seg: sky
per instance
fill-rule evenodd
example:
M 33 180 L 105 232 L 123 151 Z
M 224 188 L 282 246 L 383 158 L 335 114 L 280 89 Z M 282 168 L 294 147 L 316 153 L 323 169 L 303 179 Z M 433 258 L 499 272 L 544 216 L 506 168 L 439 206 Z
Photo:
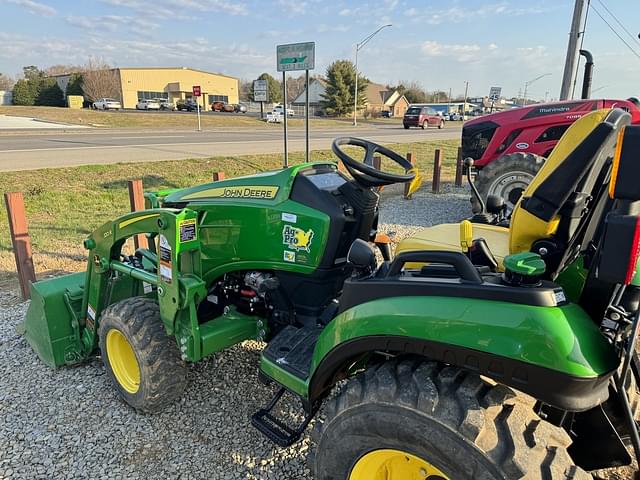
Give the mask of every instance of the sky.
M 464 93 L 465 82 L 469 81 L 469 96 L 486 96 L 491 86 L 501 86 L 504 97 L 519 96 L 528 81 L 528 98 L 558 98 L 560 89 L 574 0 L 378 0 L 356 1 L 332 0 L 16 0 L 0 0 L 0 72 L 16 78 L 24 65 L 85 64 L 91 57 L 119 67 L 183 66 L 221 73 L 249 80 L 264 72 L 276 75 L 275 52 L 277 44 L 316 41 L 316 68 L 313 74 L 324 74 L 328 65 L 336 59 L 354 59 L 354 46 L 382 25 L 393 24 L 377 34 L 358 54 L 359 70 L 373 82 L 395 85 L 398 81 L 418 81 L 425 90 L 451 90 L 454 96 Z M 640 95 L 640 3 L 636 0 L 591 0 L 583 47 L 591 51 L 595 59 L 593 97 L 625 98 Z M 626 42 L 628 46 L 611 31 L 605 19 Z

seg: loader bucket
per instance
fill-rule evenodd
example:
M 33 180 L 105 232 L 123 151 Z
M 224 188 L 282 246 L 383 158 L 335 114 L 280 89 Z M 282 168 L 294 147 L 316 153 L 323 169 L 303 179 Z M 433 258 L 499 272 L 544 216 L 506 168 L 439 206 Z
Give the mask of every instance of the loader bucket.
M 85 273 L 81 272 L 41 281 L 31 284 L 31 302 L 22 326 L 23 333 L 28 342 L 43 362 L 52 367 L 58 367 L 63 365 L 76 363 L 82 360 L 81 345 L 79 338 L 79 322 L 82 317 L 81 313 L 84 285 Z

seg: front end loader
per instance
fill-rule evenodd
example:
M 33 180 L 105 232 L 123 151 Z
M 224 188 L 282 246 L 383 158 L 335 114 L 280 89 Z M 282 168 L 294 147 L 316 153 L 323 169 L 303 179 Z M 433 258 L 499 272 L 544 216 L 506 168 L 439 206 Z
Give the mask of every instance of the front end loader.
M 147 193 L 147 210 L 126 215 L 100 227 L 84 241 L 88 252 L 87 272 L 35 283 L 24 329 L 26 338 L 45 363 L 57 367 L 81 362 L 99 351 L 111 381 L 127 403 L 141 412 L 155 412 L 179 398 L 186 385 L 186 365 L 247 339 L 264 340 L 259 379 L 279 387 L 272 401 L 253 415 L 250 423 L 281 447 L 296 442 L 325 402 L 325 418 L 316 422 L 316 448 L 310 460 L 316 479 L 584 479 L 591 471 L 632 463 L 627 444 L 640 451 L 636 424 L 638 367 L 634 356 L 639 307 L 640 192 L 637 187 L 640 132 L 620 110 L 593 112 L 571 126 L 582 134 L 565 138 L 557 145 L 564 154 L 530 194 L 523 197 L 499 240 L 510 246 L 498 264 L 490 245 L 475 238 L 476 225 L 466 222 L 448 228 L 447 242 L 423 236 L 424 248 L 400 248 L 394 259 L 378 263 L 374 248 L 378 222 L 378 186 L 415 181 L 415 171 L 402 155 L 359 138 L 337 138 L 332 149 L 351 175 L 341 174 L 333 163 L 315 163 L 178 190 Z M 298 397 L 305 418 L 294 426 L 278 416 L 278 403 L 286 393 Z M 375 153 L 387 156 L 404 170 L 404 174 L 381 171 L 372 166 Z M 144 234 L 147 246 L 126 254 L 125 241 Z M 364 149 L 363 161 L 356 160 L 342 148 L 348 145 Z

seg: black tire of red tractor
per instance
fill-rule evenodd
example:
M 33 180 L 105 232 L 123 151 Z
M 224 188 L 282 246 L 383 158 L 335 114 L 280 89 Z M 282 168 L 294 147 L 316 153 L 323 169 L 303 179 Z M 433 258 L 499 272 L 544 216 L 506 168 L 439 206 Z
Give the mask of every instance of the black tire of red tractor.
M 386 362 L 350 379 L 335 397 L 327 402 L 326 421 L 317 423 L 313 435 L 317 447 L 308 460 L 317 480 L 348 480 L 353 467 L 363 455 L 378 449 L 394 449 L 413 454 L 428 462 L 452 479 L 459 480 L 533 479 L 540 480 L 583 480 L 593 478 L 574 464 L 567 452 L 571 439 L 564 430 L 542 420 L 533 411 L 534 400 L 501 385 L 489 384 L 474 373 L 418 359 L 406 359 Z
M 494 182 L 504 175 L 510 172 L 524 172 L 529 174 L 535 176 L 545 162 L 545 158 L 531 153 L 521 152 L 516 152 L 502 156 L 491 162 L 481 169 L 475 179 L 475 185 L 479 192 L 485 202 Z M 473 196 L 471 197 L 472 209 L 477 214 L 480 210 L 480 205 Z M 506 197 L 505 200 L 510 200 Z
M 160 317 L 159 307 L 156 301 L 142 297 L 133 297 L 114 304 L 105 309 L 100 319 L 99 332 L 99 346 L 106 371 L 113 384 L 121 396 L 130 406 L 143 413 L 155 413 L 178 400 L 182 396 L 187 384 L 187 367 L 180 354 L 174 338 L 167 335 Z M 107 332 L 115 328 L 123 334 L 133 348 L 140 371 L 140 385 L 136 393 L 131 393 L 125 390 L 117 380 L 111 368 L 105 343 Z

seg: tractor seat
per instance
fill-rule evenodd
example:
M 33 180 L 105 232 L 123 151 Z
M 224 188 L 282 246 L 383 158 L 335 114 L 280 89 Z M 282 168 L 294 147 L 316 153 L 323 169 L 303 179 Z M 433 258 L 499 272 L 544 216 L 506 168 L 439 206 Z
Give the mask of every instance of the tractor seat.
M 456 223 L 447 223 L 433 226 L 419 231 L 403 239 L 399 244 L 396 250 L 396 254 L 409 251 L 426 250 L 451 251 L 460 252 L 462 250 L 459 238 L 460 224 Z M 477 240 L 481 238 L 485 240 L 498 265 L 498 270 L 503 272 L 503 258 L 509 254 L 509 228 L 485 224 L 473 224 L 473 239 Z M 408 264 L 406 268 L 420 268 L 419 264 Z
M 509 228 L 492 225 L 473 223 L 473 240 L 484 238 L 498 265 L 497 270 L 502 272 L 504 256 L 531 250 L 536 242 L 560 236 L 567 244 L 581 219 L 580 208 L 588 203 L 588 195 L 582 192 L 593 192 L 601 170 L 605 166 L 608 149 L 615 141 L 617 132 L 623 124 L 629 123 L 628 115 L 617 109 L 603 109 L 589 113 L 572 124 L 567 130 L 514 208 Z M 396 254 L 412 251 L 425 250 L 462 251 L 459 223 L 449 223 L 426 228 L 402 240 L 396 248 Z M 409 268 L 420 268 L 420 265 L 408 265 Z

